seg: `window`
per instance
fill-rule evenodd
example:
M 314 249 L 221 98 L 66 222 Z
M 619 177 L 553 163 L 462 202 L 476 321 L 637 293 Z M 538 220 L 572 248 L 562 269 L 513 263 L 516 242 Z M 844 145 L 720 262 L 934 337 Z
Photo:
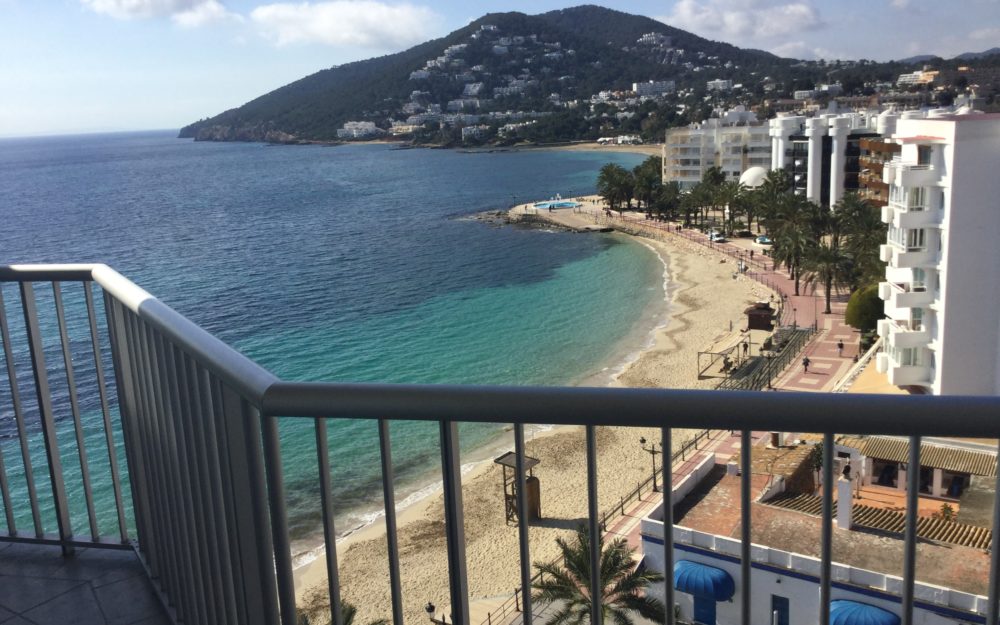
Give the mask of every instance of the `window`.
M 790 607 L 788 598 L 776 595 L 772 595 L 771 607 L 772 613 L 772 618 L 771 625 L 789 625 L 789 620 Z
M 918 148 L 918 159 L 917 161 L 918 165 L 931 165 L 932 146 L 926 145 L 919 145 Z
M 911 317 L 910 322 L 910 326 L 911 330 L 919 331 L 923 329 L 923 308 L 912 308 L 910 314 Z
M 923 187 L 915 187 L 908 190 L 907 208 L 911 210 L 919 211 L 924 209 L 926 198 L 926 189 Z
M 911 290 L 915 292 L 926 290 L 926 273 L 924 269 L 918 268 L 913 268 L 912 271 L 911 286 Z
M 909 251 L 924 250 L 926 242 L 925 237 L 925 230 L 921 228 L 922 229 L 910 229 L 906 231 L 906 246 Z

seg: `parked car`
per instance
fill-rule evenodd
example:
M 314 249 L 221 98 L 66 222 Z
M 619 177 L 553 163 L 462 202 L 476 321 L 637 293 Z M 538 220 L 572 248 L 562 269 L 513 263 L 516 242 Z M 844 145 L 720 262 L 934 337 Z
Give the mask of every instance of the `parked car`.
M 771 239 L 765 235 L 761 235 L 756 238 L 756 243 L 762 245 L 771 245 L 772 243 Z
M 709 240 L 712 242 L 722 243 L 727 241 L 723 234 L 718 232 L 710 232 L 709 235 Z

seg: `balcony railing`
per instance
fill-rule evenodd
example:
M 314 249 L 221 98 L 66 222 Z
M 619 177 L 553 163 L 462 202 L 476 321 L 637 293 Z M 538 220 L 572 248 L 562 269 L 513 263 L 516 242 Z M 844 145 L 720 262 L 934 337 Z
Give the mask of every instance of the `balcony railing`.
M 177 622 L 296 625 L 295 589 L 278 424 L 285 419 L 311 423 L 314 433 L 333 623 L 342 625 L 327 429 L 329 421 L 364 418 L 378 425 L 392 622 L 404 625 L 390 435 L 391 420 L 436 422 L 440 441 L 450 606 L 454 625 L 470 624 L 458 429 L 458 422 L 513 423 L 518 509 L 526 511 L 525 424 L 582 425 L 586 434 L 588 525 L 592 536 L 599 532 L 597 426 L 659 427 L 664 449 L 671 449 L 671 428 L 728 429 L 742 432 L 741 474 L 751 475 L 751 431 L 821 432 L 824 438 L 819 624 L 830 621 L 834 432 L 909 436 L 910 466 L 918 466 L 921 436 L 1000 437 L 1000 398 L 834 394 L 817 399 L 814 394 L 643 389 L 487 387 L 412 385 L 309 383 L 283 382 L 104 265 L 0 266 L 0 293 L 17 294 L 0 305 L 4 358 L 10 382 L 11 405 L 0 405 L 5 420 L 13 420 L 26 468 L 41 454 L 47 466 L 52 495 L 33 488 L 26 498 L 13 498 L 0 455 L 0 482 L 7 525 L 0 540 L 60 544 L 67 552 L 77 546 L 136 549 Z M 70 505 L 66 492 L 70 452 L 86 473 L 98 466 L 78 441 L 57 437 L 57 413 L 79 427 L 72 368 L 89 348 L 95 362 L 92 380 L 99 390 L 107 473 L 99 477 L 114 484 L 113 536 L 101 536 L 93 519 L 93 490 L 87 478 L 81 480 L 86 506 Z M 909 471 L 901 612 L 903 625 L 913 625 L 919 471 Z M 743 625 L 751 625 L 751 479 L 741 480 L 740 605 Z M 518 519 L 521 588 L 530 588 L 532 560 L 526 518 Z M 590 622 L 601 625 L 598 541 L 591 541 L 589 593 L 595 599 Z M 996 625 L 1000 550 L 992 550 L 987 625 Z M 664 560 L 669 572 L 673 565 L 672 505 L 666 505 Z M 522 622 L 532 625 L 532 594 L 521 593 Z M 666 584 L 666 623 L 673 624 L 673 584 Z M 29 368 L 35 402 L 18 395 Z M 19 305 L 22 322 L 9 323 L 8 312 Z M 61 376 L 48 359 L 63 356 Z M 83 328 L 89 333 L 86 341 L 69 340 Z M 993 535 L 1000 533 L 1000 511 L 993 518 Z M 125 461 L 115 464 L 120 440 Z M 52 290 L 52 299 L 38 297 L 44 288 Z M 81 524 L 90 528 L 84 536 L 74 532 Z M 62 295 L 73 291 L 72 305 Z

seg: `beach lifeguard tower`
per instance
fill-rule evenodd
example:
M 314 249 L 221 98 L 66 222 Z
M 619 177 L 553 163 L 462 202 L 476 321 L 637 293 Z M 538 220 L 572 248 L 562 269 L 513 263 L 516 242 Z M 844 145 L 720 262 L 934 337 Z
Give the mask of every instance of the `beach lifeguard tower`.
M 518 520 L 516 457 L 515 452 L 511 451 L 505 453 L 494 460 L 495 464 L 501 465 L 503 473 L 502 475 L 505 507 L 505 519 L 508 524 L 516 524 Z M 540 482 L 533 474 L 533 468 L 539 464 L 540 460 L 524 455 L 524 467 L 528 474 L 526 481 L 526 500 L 527 504 L 526 517 L 528 521 L 541 519 L 540 502 Z

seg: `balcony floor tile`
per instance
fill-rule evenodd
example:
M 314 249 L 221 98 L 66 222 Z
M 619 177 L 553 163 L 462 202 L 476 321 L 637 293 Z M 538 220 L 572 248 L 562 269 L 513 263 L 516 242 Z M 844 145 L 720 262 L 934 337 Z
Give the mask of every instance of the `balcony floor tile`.
M 96 549 L 77 549 L 73 556 L 64 559 L 58 546 L 0 543 L 0 625 L 31 623 L 38 625 L 94 624 L 99 625 L 169 625 L 169 621 L 137 556 L 131 551 Z

